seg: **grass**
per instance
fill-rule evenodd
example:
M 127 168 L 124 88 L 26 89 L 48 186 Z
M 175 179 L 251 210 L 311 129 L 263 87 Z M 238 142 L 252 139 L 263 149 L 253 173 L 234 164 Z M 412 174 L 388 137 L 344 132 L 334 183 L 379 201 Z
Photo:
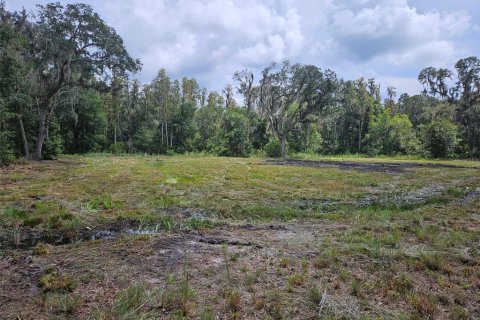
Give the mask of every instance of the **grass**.
M 64 157 L 58 161 L 20 164 L 1 170 L 0 207 L 0 271 L 0 292 L 8 292 L 19 299 L 6 302 L 5 318 L 56 318 L 61 317 L 103 319 L 267 318 L 271 319 L 318 318 L 403 318 L 460 319 L 480 317 L 474 300 L 467 298 L 480 295 L 480 216 L 480 198 L 467 196 L 480 187 L 480 165 L 476 162 L 396 158 L 332 157 L 315 157 L 299 155 L 298 159 L 343 161 L 372 164 L 381 163 L 445 164 L 458 167 L 413 167 L 401 172 L 342 170 L 336 167 L 275 166 L 261 158 L 227 158 L 192 155 L 162 157 L 89 155 Z M 86 236 L 102 230 L 113 231 L 115 239 L 86 241 Z M 35 297 L 45 301 L 38 310 L 24 301 L 33 301 Z M 217 238 L 222 245 L 210 244 L 197 240 L 203 237 Z M 139 236 L 122 235 L 130 228 Z M 42 290 L 26 290 L 34 285 Z

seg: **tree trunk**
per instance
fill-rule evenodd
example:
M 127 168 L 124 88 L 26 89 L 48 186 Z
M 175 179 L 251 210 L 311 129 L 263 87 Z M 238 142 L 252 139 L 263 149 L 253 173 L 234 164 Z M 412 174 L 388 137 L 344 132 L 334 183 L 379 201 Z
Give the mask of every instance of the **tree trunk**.
M 23 120 L 20 114 L 18 117 L 20 133 L 21 133 L 22 143 L 25 157 L 29 158 L 30 157 L 29 148 L 25 132 Z
M 281 135 L 280 137 L 281 143 L 281 155 L 284 160 L 286 157 L 286 137 L 285 135 Z
M 38 130 L 37 139 L 35 147 L 35 151 L 33 157 L 36 160 L 42 160 L 42 153 L 44 141 L 47 135 L 47 119 L 46 114 L 47 116 L 47 112 L 45 109 L 41 109 L 39 113 L 39 123 Z

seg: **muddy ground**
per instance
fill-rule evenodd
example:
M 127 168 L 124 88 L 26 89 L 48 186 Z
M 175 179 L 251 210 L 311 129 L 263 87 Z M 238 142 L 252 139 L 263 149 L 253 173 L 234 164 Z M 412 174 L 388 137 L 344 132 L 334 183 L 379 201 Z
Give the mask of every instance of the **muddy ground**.
M 317 161 L 313 160 L 306 160 L 287 159 L 283 160 L 269 160 L 265 162 L 266 164 L 294 166 L 318 168 L 337 168 L 343 170 L 355 170 L 363 172 L 377 172 L 394 173 L 398 174 L 407 172 L 412 169 L 432 168 L 439 169 L 443 168 L 454 169 L 466 169 L 463 166 L 438 163 L 425 163 L 403 162 L 384 162 L 386 163 L 378 162 L 367 163 L 348 161 L 342 161 L 338 160 L 334 161 L 322 160 Z

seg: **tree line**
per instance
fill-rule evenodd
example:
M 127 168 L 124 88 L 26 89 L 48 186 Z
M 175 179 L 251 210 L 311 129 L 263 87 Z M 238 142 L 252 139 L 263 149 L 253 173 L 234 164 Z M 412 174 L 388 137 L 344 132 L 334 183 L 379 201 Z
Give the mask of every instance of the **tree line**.
M 387 87 L 387 98 L 382 101 L 379 84 L 373 79 L 343 80 L 334 71 L 307 64 L 272 63 L 263 70 L 258 80 L 250 70 L 239 70 L 221 92 L 210 91 L 200 85 L 195 78 L 172 79 L 163 68 L 148 85 L 131 78 L 143 65 L 129 55 L 120 36 L 99 17 L 88 4 L 51 4 L 37 6 L 35 17 L 28 16 L 25 11 L 9 12 L 2 1 L 0 7 L 0 163 L 7 164 L 16 158 L 51 159 L 62 153 L 72 154 L 94 152 L 165 154 L 196 151 L 225 156 L 248 156 L 253 152 L 262 152 L 269 156 L 284 156 L 289 152 L 304 152 L 328 154 L 359 153 L 374 155 L 413 154 L 436 157 L 478 157 L 480 142 L 480 60 L 475 56 L 459 60 L 452 70 L 429 67 L 421 70 L 418 79 L 425 89 L 416 95 L 401 94 L 398 98 L 395 87 Z

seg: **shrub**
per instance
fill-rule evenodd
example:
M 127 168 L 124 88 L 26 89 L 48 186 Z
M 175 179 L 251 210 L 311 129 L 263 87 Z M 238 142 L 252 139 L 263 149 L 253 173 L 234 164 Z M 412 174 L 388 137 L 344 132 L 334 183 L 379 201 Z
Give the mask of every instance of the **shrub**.
M 110 152 L 114 154 L 121 154 L 126 152 L 126 146 L 124 142 L 116 142 L 118 143 L 111 144 L 110 147 Z
M 251 154 L 252 146 L 250 139 L 250 128 L 249 119 L 243 114 L 242 110 L 235 108 L 227 110 L 225 117 L 223 126 L 225 130 L 225 133 L 223 139 L 223 149 L 220 153 L 220 155 L 227 156 L 232 156 L 247 157 Z
M 280 140 L 276 139 L 271 139 L 265 146 L 263 150 L 268 157 L 274 158 L 278 158 L 282 156 L 281 151 L 281 145 Z M 287 148 L 288 150 L 288 145 Z
M 42 287 L 45 292 L 71 292 L 75 289 L 77 285 L 76 281 L 72 278 L 68 276 L 59 274 L 55 272 L 51 272 L 53 273 L 48 273 L 44 275 L 40 278 L 39 283 L 40 287 Z
M 369 153 L 374 154 L 394 155 L 397 154 L 412 154 L 418 152 L 419 143 L 412 127 L 412 125 L 407 115 L 403 114 L 392 115 L 390 110 L 386 109 L 379 117 L 370 123 L 369 132 L 367 139 L 369 147 Z
M 457 125 L 446 119 L 442 119 L 438 120 L 435 120 L 430 123 L 420 126 L 421 136 L 426 149 L 432 156 L 438 158 L 451 156 L 458 147 L 460 142 L 459 135 L 460 137 L 459 129 Z

